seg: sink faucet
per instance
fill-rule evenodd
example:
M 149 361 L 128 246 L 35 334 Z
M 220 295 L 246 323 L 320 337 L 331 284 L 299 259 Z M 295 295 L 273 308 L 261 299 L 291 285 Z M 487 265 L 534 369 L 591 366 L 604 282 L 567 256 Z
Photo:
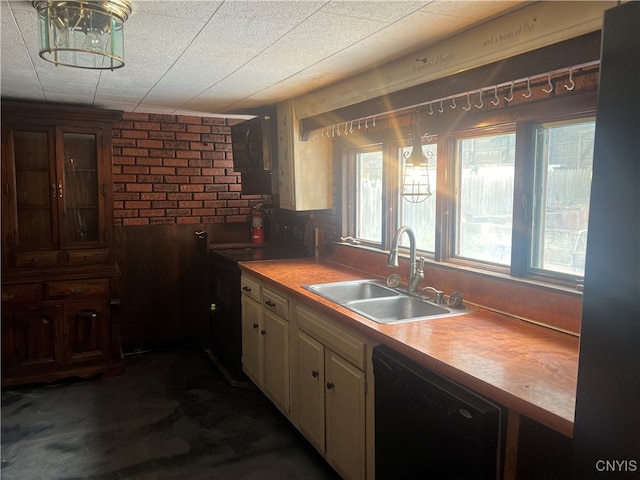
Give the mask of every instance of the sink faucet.
M 387 265 L 391 267 L 398 267 L 398 245 L 400 237 L 406 232 L 409 238 L 410 246 L 409 284 L 407 291 L 409 293 L 416 293 L 419 285 L 424 277 L 423 273 L 424 259 L 421 257 L 419 267 L 416 261 L 416 244 L 415 235 L 411 228 L 407 226 L 401 226 L 397 231 L 393 239 L 388 260 Z

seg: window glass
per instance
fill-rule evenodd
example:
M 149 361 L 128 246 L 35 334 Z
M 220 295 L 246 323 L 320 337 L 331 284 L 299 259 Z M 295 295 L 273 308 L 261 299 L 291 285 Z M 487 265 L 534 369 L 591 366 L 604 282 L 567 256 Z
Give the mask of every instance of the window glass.
M 511 254 L 513 198 L 515 163 L 515 132 L 478 137 L 458 139 L 456 145 L 458 175 L 457 180 L 457 221 L 455 254 L 459 257 L 505 265 L 510 265 Z
M 402 196 L 403 186 L 399 187 L 400 196 L 399 203 L 399 227 L 403 225 L 410 226 L 415 233 L 417 246 L 420 251 L 435 252 L 436 195 L 437 167 L 437 143 L 430 143 L 422 146 L 422 150 L 428 162 L 426 170 L 428 174 L 431 196 L 418 203 L 413 203 Z M 406 165 L 405 160 L 412 150 L 411 146 L 399 148 L 399 164 L 401 169 L 399 176 L 400 182 L 403 182 Z M 400 242 L 402 246 L 408 247 L 408 235 L 402 235 Z
M 586 245 L 595 129 L 595 120 L 541 125 L 536 130 L 536 146 L 535 159 L 536 165 L 531 268 L 583 276 Z
M 382 217 L 383 159 L 382 150 L 367 152 L 360 152 L 356 154 L 356 228 L 355 237 L 360 240 L 381 244 L 382 240 Z

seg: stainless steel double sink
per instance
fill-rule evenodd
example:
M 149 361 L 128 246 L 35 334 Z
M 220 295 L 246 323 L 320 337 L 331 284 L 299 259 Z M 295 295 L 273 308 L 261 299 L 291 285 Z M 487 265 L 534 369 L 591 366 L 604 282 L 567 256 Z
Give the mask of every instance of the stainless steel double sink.
M 464 307 L 456 308 L 450 308 L 446 305 L 436 304 L 422 297 L 409 295 L 387 286 L 378 280 L 371 279 L 303 285 L 304 288 L 333 302 L 345 307 L 378 323 L 389 324 L 439 318 L 465 314 L 471 311 Z

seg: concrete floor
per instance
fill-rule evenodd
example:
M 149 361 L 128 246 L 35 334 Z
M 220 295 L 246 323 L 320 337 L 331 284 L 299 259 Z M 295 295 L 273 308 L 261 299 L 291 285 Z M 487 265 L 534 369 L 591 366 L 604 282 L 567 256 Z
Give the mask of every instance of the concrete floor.
M 3 480 L 72 479 L 103 480 L 151 479 L 155 480 L 282 479 L 333 479 L 340 478 L 258 390 L 230 387 L 201 348 L 182 348 L 127 357 L 127 375 L 118 377 L 68 381 L 47 385 L 8 388 L 2 391 L 1 476 Z

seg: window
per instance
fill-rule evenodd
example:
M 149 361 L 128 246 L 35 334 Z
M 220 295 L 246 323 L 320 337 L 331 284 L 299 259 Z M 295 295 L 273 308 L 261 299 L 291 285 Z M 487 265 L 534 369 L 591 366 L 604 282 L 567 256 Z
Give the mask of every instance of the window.
M 382 207 L 383 156 L 381 150 L 355 152 L 356 202 L 355 223 L 356 227 L 354 237 L 361 241 L 377 244 L 382 244 L 382 218 L 383 214 Z
M 344 148 L 351 152 L 351 166 L 345 170 L 345 205 L 353 206 L 348 234 L 370 246 L 387 250 L 397 229 L 404 224 L 411 227 L 416 236 L 418 252 L 420 256 L 463 268 L 469 267 L 568 286 L 583 277 L 586 246 L 595 127 L 595 97 L 584 97 L 568 107 L 566 103 L 551 100 L 541 109 L 539 105 L 523 105 L 510 111 L 508 123 L 501 112 L 476 112 L 467 116 L 428 117 L 424 128 L 430 135 L 421 147 L 427 159 L 431 195 L 423 202 L 411 203 L 402 196 L 405 160 L 413 147 L 407 143 L 398 143 L 398 137 L 410 138 L 415 118 L 403 123 L 405 130 L 390 127 L 388 131 L 342 141 Z M 407 235 L 401 237 L 401 246 L 408 247 Z M 369 147 L 352 147 L 358 140 Z
M 456 164 L 457 170 L 456 203 L 457 209 L 455 235 L 456 240 L 455 255 L 470 259 L 505 265 L 510 265 L 512 226 L 514 179 L 515 165 L 515 132 L 458 139 L 456 143 Z
M 427 169 L 431 193 L 430 197 L 418 203 L 412 203 L 400 195 L 399 202 L 399 222 L 398 227 L 405 225 L 411 226 L 416 238 L 417 248 L 423 251 L 433 253 L 435 249 L 436 215 L 436 207 L 437 159 L 437 143 L 429 143 L 422 146 L 423 152 L 428 160 Z M 403 172 L 405 168 L 405 159 L 411 152 L 412 146 L 398 148 L 400 172 L 399 170 L 399 181 L 403 181 Z M 404 234 L 400 240 L 400 245 L 408 247 L 408 237 Z M 403 186 L 399 185 L 400 194 Z
M 532 230 L 531 268 L 535 270 L 548 271 L 583 276 L 585 256 L 595 129 L 595 120 L 568 123 L 556 123 L 539 125 L 535 131 L 535 177 L 534 212 Z

